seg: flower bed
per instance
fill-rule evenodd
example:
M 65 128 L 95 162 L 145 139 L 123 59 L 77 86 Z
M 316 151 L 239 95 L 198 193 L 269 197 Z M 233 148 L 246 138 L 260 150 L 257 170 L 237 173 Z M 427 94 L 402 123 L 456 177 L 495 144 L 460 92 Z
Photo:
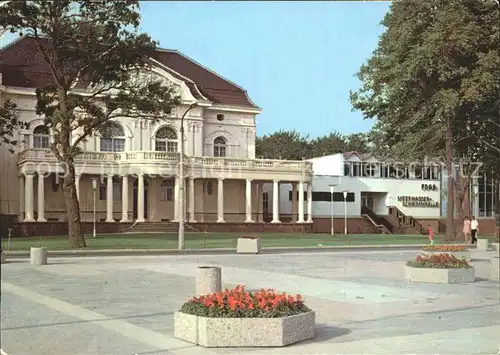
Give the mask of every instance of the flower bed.
M 422 248 L 422 252 L 426 254 L 436 255 L 444 253 L 452 255 L 459 259 L 464 259 L 467 261 L 471 261 L 471 254 L 469 250 L 463 246 L 455 245 L 438 245 L 434 246 L 426 246 Z
M 272 290 L 261 290 L 254 293 L 245 291 L 244 286 L 238 286 L 234 289 L 204 296 L 196 297 L 184 304 L 174 317 L 174 334 L 178 338 L 207 347 L 252 347 L 283 346 L 314 337 L 315 315 L 303 302 L 301 295 L 292 296 L 285 293 L 277 293 Z
M 260 238 L 253 236 L 242 236 L 237 239 L 237 253 L 241 253 L 256 254 L 260 253 L 261 249 Z
M 422 248 L 422 250 L 432 252 L 459 252 L 468 250 L 463 246 L 459 245 L 429 245 L 431 246 L 426 246 Z
M 443 253 L 439 254 L 418 255 L 415 260 L 408 261 L 405 268 L 405 277 L 411 282 L 447 283 L 459 283 L 474 282 L 475 280 L 474 268 L 464 259 L 460 259 L 448 253 Z

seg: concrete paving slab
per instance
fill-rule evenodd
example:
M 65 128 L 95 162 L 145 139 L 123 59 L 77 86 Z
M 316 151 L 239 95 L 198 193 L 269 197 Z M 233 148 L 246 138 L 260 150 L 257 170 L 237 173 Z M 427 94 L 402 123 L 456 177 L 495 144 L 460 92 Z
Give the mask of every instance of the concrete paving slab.
M 427 354 L 496 354 L 500 345 L 497 335 L 500 325 L 500 282 L 487 280 L 489 269 L 489 253 L 472 251 L 478 282 L 461 285 L 408 284 L 403 278 L 404 261 L 415 256 L 413 251 L 364 251 L 338 251 L 334 253 L 298 253 L 258 255 L 181 255 L 69 258 L 54 258 L 51 265 L 36 267 L 20 260 L 2 265 L 1 323 L 2 339 L 1 348 L 10 355 L 53 355 L 176 354 L 181 355 L 202 354 L 305 354 L 318 353 L 339 354 L 385 354 L 404 353 Z M 250 288 L 270 287 L 304 295 L 307 303 L 317 314 L 317 338 L 313 341 L 278 349 L 203 349 L 173 338 L 173 313 L 195 293 L 195 270 L 198 265 L 218 265 L 222 267 L 223 278 L 226 288 L 242 282 Z

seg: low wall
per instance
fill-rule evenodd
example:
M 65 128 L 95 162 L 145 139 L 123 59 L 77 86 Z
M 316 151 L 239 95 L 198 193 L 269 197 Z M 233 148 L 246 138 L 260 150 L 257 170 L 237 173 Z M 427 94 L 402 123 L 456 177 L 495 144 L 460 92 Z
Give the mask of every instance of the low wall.
M 378 234 L 380 233 L 367 219 L 360 217 L 358 218 L 347 218 L 347 224 L 348 234 Z M 313 217 L 313 233 L 325 233 L 329 234 L 331 231 L 331 218 L 325 217 Z M 344 229 L 345 223 L 344 218 L 334 218 L 333 220 L 334 230 L 336 234 L 344 234 Z
M 14 226 L 12 237 L 29 237 L 67 235 L 68 233 L 68 226 L 67 222 L 26 222 L 24 223 L 19 223 Z M 101 222 L 96 222 L 96 234 L 117 233 L 121 233 L 123 232 L 133 224 L 131 223 L 121 223 L 117 222 L 113 223 Z M 85 235 L 91 235 L 93 231 L 93 222 L 81 222 L 82 230 Z
M 231 233 L 235 232 L 242 233 L 298 233 L 305 234 L 313 232 L 313 224 L 309 223 L 244 223 L 228 222 L 224 223 L 210 222 L 188 223 L 199 232 L 210 232 Z

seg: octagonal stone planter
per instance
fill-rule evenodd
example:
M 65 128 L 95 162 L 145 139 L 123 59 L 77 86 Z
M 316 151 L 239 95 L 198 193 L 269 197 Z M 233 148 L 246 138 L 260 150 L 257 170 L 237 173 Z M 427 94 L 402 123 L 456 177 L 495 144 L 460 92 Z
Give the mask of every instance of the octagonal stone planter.
M 281 347 L 309 339 L 314 338 L 315 334 L 315 312 L 309 312 L 288 317 L 280 318 L 216 318 L 197 316 L 179 312 L 174 313 L 174 337 L 205 347 Z
M 490 260 L 490 279 L 500 281 L 500 257 L 496 256 L 497 257 L 492 257 Z
M 452 255 L 459 259 L 464 259 L 469 262 L 471 261 L 471 253 L 469 250 L 461 251 L 445 251 L 441 252 L 437 251 L 427 251 L 423 250 L 422 249 L 421 254 L 426 254 L 431 255 L 442 254 L 444 253 Z
M 405 278 L 411 282 L 434 283 L 450 284 L 465 283 L 475 282 L 475 275 L 473 267 L 467 268 L 446 269 L 428 268 L 418 268 L 405 266 Z
M 254 238 L 256 239 L 248 238 L 238 238 L 237 241 L 237 253 L 246 254 L 257 254 L 261 252 L 261 247 L 260 238 Z

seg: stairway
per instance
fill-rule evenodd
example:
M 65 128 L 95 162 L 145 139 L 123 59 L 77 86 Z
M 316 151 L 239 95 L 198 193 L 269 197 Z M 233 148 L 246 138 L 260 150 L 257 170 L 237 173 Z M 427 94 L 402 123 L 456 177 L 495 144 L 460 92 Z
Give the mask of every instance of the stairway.
M 393 223 L 398 234 L 420 234 L 424 235 L 427 234 L 427 229 L 418 222 L 414 217 L 404 214 L 400 209 L 395 206 L 389 206 L 389 214 L 388 219 Z
M 371 209 L 367 206 L 363 204 L 361 211 L 362 217 L 369 221 L 376 229 L 379 233 L 384 234 L 393 234 L 394 230 L 394 226 L 385 218 L 378 215 Z
M 363 214 L 362 217 L 370 222 L 371 225 L 381 234 L 392 234 L 385 226 L 377 224 L 369 215 Z

